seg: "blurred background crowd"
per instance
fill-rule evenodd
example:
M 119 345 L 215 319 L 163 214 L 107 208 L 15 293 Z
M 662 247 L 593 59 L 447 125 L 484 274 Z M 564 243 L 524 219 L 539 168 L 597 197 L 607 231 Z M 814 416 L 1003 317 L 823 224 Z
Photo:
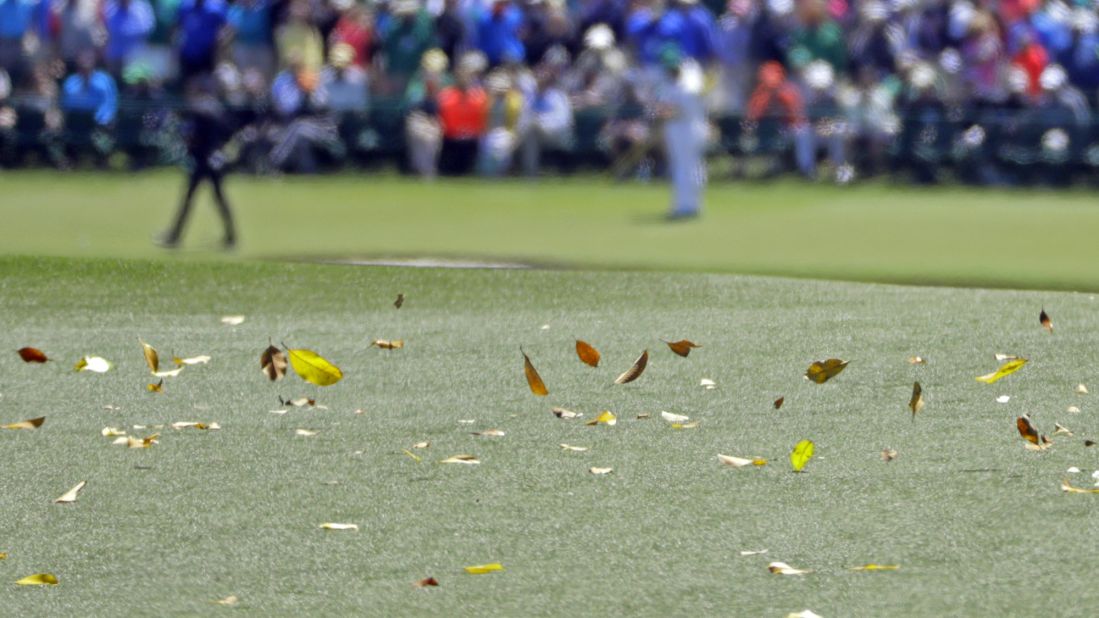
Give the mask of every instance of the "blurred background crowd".
M 0 0 L 0 165 L 144 167 L 178 162 L 186 155 L 179 136 L 180 112 L 193 92 L 220 97 L 235 129 L 229 150 L 236 167 L 257 173 L 302 173 L 390 164 L 420 176 L 559 173 L 586 167 L 609 169 L 620 178 L 660 175 L 664 166 L 651 100 L 663 65 L 679 65 L 679 77 L 704 102 L 710 122 L 706 148 L 711 165 L 732 176 L 793 174 L 843 183 L 884 173 L 924 184 L 949 179 L 978 185 L 1095 182 L 1099 153 L 1099 8 L 1093 0 L 351 0 Z

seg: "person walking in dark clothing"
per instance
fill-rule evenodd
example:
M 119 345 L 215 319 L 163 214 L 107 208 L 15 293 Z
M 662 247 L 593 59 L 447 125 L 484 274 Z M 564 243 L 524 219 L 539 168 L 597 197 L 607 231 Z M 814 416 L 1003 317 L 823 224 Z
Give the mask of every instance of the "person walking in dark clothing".
M 189 90 L 185 112 L 184 132 L 188 151 L 189 173 L 184 196 L 172 228 L 157 239 L 157 244 L 166 248 L 176 248 L 179 244 L 191 207 L 196 190 L 203 180 L 208 180 L 212 186 L 217 207 L 224 226 L 223 246 L 226 250 L 235 248 L 237 240 L 232 214 L 222 186 L 225 170 L 225 158 L 221 149 L 233 134 L 226 110 L 214 93 L 214 89 L 208 79 L 201 78 L 193 82 Z

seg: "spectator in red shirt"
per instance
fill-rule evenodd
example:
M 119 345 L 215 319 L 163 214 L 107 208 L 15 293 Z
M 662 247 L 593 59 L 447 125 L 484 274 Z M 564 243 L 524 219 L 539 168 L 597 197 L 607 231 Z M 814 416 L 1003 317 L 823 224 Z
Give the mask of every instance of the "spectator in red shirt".
M 367 69 L 370 63 L 372 47 L 374 40 L 374 18 L 364 5 L 356 4 L 351 7 L 337 22 L 329 37 L 330 47 L 341 42 L 349 46 L 354 50 L 353 64 L 363 69 Z
M 485 131 L 489 102 L 486 93 L 475 81 L 477 71 L 467 63 L 463 61 L 456 72 L 454 84 L 442 90 L 438 96 L 438 112 L 442 128 L 443 140 L 440 162 L 440 173 L 447 175 L 464 175 L 472 172 L 477 159 L 479 142 Z

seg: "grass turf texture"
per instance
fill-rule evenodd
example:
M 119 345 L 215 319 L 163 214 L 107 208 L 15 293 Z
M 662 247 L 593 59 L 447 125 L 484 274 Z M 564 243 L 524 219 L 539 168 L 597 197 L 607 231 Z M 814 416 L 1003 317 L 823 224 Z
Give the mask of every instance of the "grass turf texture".
M 0 605 L 8 615 L 177 615 L 234 611 L 257 615 L 783 615 L 809 607 L 823 616 L 1092 614 L 1099 597 L 1093 581 L 1096 496 L 1063 494 L 1057 486 L 1069 465 L 1085 469 L 1072 480 L 1085 487 L 1098 454 L 1081 443 L 1099 430 L 1091 397 L 1072 392 L 1078 382 L 1095 383 L 1099 306 L 1093 295 L 899 287 L 712 275 L 412 270 L 303 265 L 166 263 L 7 258 L 0 260 L 0 423 L 47 415 L 37 431 L 0 431 L 5 467 L 1 480 Z M 270 339 L 317 350 L 345 370 L 343 382 L 321 390 L 291 376 L 273 385 L 260 374 L 258 356 Z M 220 422 L 221 432 L 161 430 L 161 443 L 146 451 L 109 445 L 100 428 L 190 420 Z M 170 355 L 210 354 L 214 360 L 166 381 L 165 394 L 150 394 L 138 336 Z M 1041 454 L 1025 451 L 1012 421 L 1026 411 L 1046 434 L 1058 420 L 1076 432 Z M 1032 363 L 994 386 L 973 379 L 995 368 L 994 352 L 1023 353 Z M 800 377 L 810 361 L 830 356 L 851 360 L 846 372 L 821 386 Z M 529 353 L 551 391 L 547 398 L 532 397 L 524 381 L 519 345 Z M 785 456 L 803 437 L 816 441 L 816 456 L 803 475 L 791 473 Z M 116 364 L 108 375 L 75 374 L 70 367 L 83 354 L 101 354 Z M 617 387 L 610 383 L 647 347 L 653 359 L 638 382 Z M 315 396 L 329 410 L 295 409 L 276 417 L 277 396 Z M 598 370 L 581 364 L 572 350 L 575 336 L 587 339 L 604 353 Z M 715 460 L 716 453 L 769 458 L 763 469 L 729 470 Z M 41 570 L 58 574 L 61 584 L 49 589 L 17 587 L 15 579 Z M 704 344 L 687 359 L 676 357 L 658 340 L 684 337 Z M 13 351 L 26 344 L 40 347 L 57 362 L 25 366 Z M 922 382 L 928 405 L 914 421 L 906 406 L 914 379 Z M 657 416 L 663 409 L 702 421 L 696 430 L 674 430 Z M 770 559 L 816 571 L 801 578 L 768 574 Z M 81 479 L 90 481 L 75 505 L 50 502 Z M 406 349 L 389 352 L 366 347 L 371 338 L 404 338 Z M 601 408 L 619 413 L 616 427 L 584 427 Z M 478 455 L 481 466 L 439 465 L 437 461 L 460 452 Z M 902 565 L 899 572 L 855 573 L 846 569 L 869 562 Z M 503 573 L 464 575 L 462 566 L 503 562 Z M 548 413 L 552 404 L 584 412 L 584 420 L 563 421 Z M 325 532 L 316 526 L 326 521 L 358 523 L 360 532 Z M 420 439 L 432 441 L 419 464 L 401 452 Z M 1043 304 L 1058 329 L 1050 336 L 1036 322 Z M 235 611 L 210 604 L 231 593 L 242 599 Z M 442 587 L 420 591 L 411 584 L 431 575 Z M 239 327 L 222 326 L 220 315 L 246 314 Z M 878 454 L 884 446 L 899 450 L 898 460 L 884 464 Z M 504 429 L 504 438 L 478 438 L 470 431 Z M 562 452 L 561 442 L 592 448 L 586 453 Z M 612 466 L 612 475 L 592 477 L 590 466 Z M 925 367 L 905 362 L 914 353 L 930 359 Z M 408 296 L 403 309 L 390 306 L 398 291 Z M 703 376 L 717 381 L 716 391 L 698 387 Z M 765 548 L 768 555 L 741 557 L 739 551 Z M 297 427 L 318 430 L 314 438 L 295 436 Z
M 259 179 L 233 176 L 227 190 L 239 213 L 245 257 L 302 258 L 360 256 L 471 256 L 586 267 L 752 273 L 837 279 L 1018 288 L 1099 291 L 1098 210 L 1094 193 L 1082 190 L 1048 192 L 979 190 L 953 187 L 921 189 L 873 184 L 841 188 L 818 184 L 714 184 L 706 193 L 706 215 L 699 221 L 670 225 L 661 221 L 670 193 L 664 183 L 616 185 L 601 179 L 581 178 L 497 183 L 449 181 L 429 184 L 391 176 L 343 176 L 317 178 Z M 184 179 L 170 170 L 136 175 L 55 174 L 43 171 L 0 176 L 0 220 L 4 221 L 0 251 L 7 254 L 132 257 L 164 256 L 149 242 L 153 233 L 168 226 Z M 220 234 L 207 188 L 202 188 L 183 254 L 209 258 Z

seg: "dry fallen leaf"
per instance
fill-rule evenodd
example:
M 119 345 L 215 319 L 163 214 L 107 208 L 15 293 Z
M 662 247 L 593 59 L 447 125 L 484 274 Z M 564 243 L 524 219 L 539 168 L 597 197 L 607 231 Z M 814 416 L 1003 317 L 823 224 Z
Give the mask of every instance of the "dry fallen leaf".
M 800 612 L 792 612 L 787 615 L 786 618 L 822 618 L 821 616 L 809 609 L 805 609 Z
M 1066 412 L 1077 414 L 1081 412 L 1080 408 L 1076 406 L 1070 406 L 1066 408 Z
M 405 297 L 403 293 L 399 293 L 396 299 L 393 304 L 395 309 L 400 309 L 404 303 Z
M 17 352 L 23 361 L 27 363 L 44 363 L 48 361 L 47 356 L 39 349 L 32 347 L 22 347 Z
M 533 394 L 537 396 L 544 396 L 548 395 L 548 389 L 527 355 L 521 350 L 524 360 L 524 373 L 530 389 Z
M 645 420 L 651 418 L 651 414 L 647 412 L 641 412 L 643 413 L 638 413 L 635 418 L 638 420 Z
M 554 407 L 550 409 L 552 413 L 559 418 L 564 419 L 573 419 L 582 416 L 582 413 L 573 412 L 564 408 L 558 407 Z
M 697 420 L 687 423 L 671 423 L 670 425 L 671 429 L 675 430 L 690 429 L 694 429 L 700 426 L 701 422 Z
M 1094 441 L 1089 439 L 1084 441 L 1084 446 L 1087 447 L 1095 446 L 1097 443 Z
M 744 556 L 762 555 L 768 553 L 769 549 L 764 549 L 760 550 L 743 550 L 739 552 L 739 555 Z
M 330 386 L 341 380 L 343 375 L 340 369 L 312 350 L 304 349 L 289 349 L 287 353 L 291 366 L 302 379 L 318 386 Z
M 504 431 L 497 429 L 490 429 L 478 432 L 474 432 L 471 434 L 475 436 L 488 437 L 502 437 L 506 435 Z
M 1041 326 L 1051 333 L 1053 332 L 1053 324 L 1051 319 L 1047 313 L 1043 308 L 1040 313 L 1039 319 Z
M 706 378 L 702 378 L 699 385 L 707 390 L 712 390 L 716 389 L 716 383 L 712 379 Z
M 575 345 L 576 352 L 580 360 L 591 367 L 597 367 L 601 357 L 599 352 L 587 342 L 580 340 L 576 340 Z
M 674 414 L 666 411 L 663 411 L 660 413 L 662 418 L 666 421 L 674 423 L 684 423 L 689 421 L 689 417 L 685 415 Z
M 191 429 L 202 430 L 216 430 L 220 429 L 220 425 L 217 423 L 189 422 L 174 422 L 170 424 L 170 427 L 175 430 Z
M 594 475 L 604 475 L 609 474 L 613 472 L 613 468 L 609 467 L 591 467 L 589 470 L 590 473 Z
M 183 370 L 185 366 L 179 366 L 175 369 L 156 372 L 152 374 L 155 377 L 163 378 L 166 377 L 175 377 L 179 375 Z
M 503 571 L 504 567 L 499 563 L 490 563 L 488 564 L 469 566 L 464 567 L 464 571 L 469 574 L 485 574 L 498 571 Z
M 4 425 L 2 427 L 9 430 L 33 430 L 43 425 L 46 417 L 44 416 Z
M 422 461 L 422 458 L 419 456 L 404 448 L 403 453 L 404 454 L 418 463 Z
M 86 485 L 88 481 L 82 481 L 54 500 L 53 502 L 59 504 L 67 504 L 75 502 L 79 493 Z
M 1007 395 L 1003 395 L 998 397 L 997 397 L 996 401 L 999 403 L 1004 404 L 1008 403 L 1010 401 L 1011 397 Z
M 5 552 L 0 552 L 0 560 L 4 560 L 7 559 L 8 554 Z
M 585 452 L 589 450 L 589 447 L 584 447 L 574 446 L 563 443 L 559 445 L 563 450 L 575 452 Z
M 415 586 L 420 588 L 427 587 L 436 587 L 440 585 L 436 578 L 432 577 L 428 577 L 416 582 Z
M 101 431 L 101 436 L 111 438 L 109 437 L 125 436 L 127 432 L 118 428 L 110 427 L 104 427 Z
M 1073 433 L 1068 429 L 1059 423 L 1055 423 L 1055 429 L 1052 435 L 1056 436 L 1059 435 L 1073 436 Z
M 775 410 L 779 409 L 783 406 L 784 402 L 784 396 L 780 396 L 773 402 L 773 406 Z
M 230 326 L 234 326 L 242 324 L 245 320 L 245 316 L 241 315 L 229 315 L 221 318 L 221 323 Z
M 359 529 L 358 524 L 348 523 L 322 523 L 319 527 L 326 530 L 339 531 L 358 531 Z
M 57 585 L 59 582 L 58 578 L 54 575 L 49 573 L 40 573 L 38 574 L 30 575 L 20 579 L 15 582 L 18 585 L 28 586 L 33 585 Z
M 212 602 L 219 605 L 228 606 L 236 606 L 239 602 L 239 598 L 235 595 L 229 595 L 229 596 L 214 601 Z
M 261 369 L 271 382 L 281 379 L 285 374 L 287 368 L 288 362 L 284 353 L 277 347 L 272 344 L 261 354 Z
M 1016 422 L 1017 430 L 1023 438 L 1032 444 L 1038 445 L 1040 441 L 1039 433 L 1037 432 L 1028 416 L 1024 415 L 1017 418 Z
M 1082 395 L 1084 394 L 1088 394 L 1088 388 L 1083 384 L 1078 384 L 1076 388 L 1075 387 L 1075 392 Z
M 806 372 L 805 377 L 817 384 L 822 384 L 842 372 L 849 363 L 849 361 L 844 361 L 836 358 L 832 358 L 824 361 L 816 361 L 811 364 Z
M 808 570 L 797 569 L 784 562 L 771 562 L 768 566 L 769 571 L 774 574 L 789 575 L 801 575 L 812 572 Z
M 317 431 L 300 428 L 295 430 L 295 434 L 299 436 L 308 437 L 316 436 L 318 433 Z
M 285 405 L 290 405 L 294 407 L 316 406 L 316 400 L 306 397 L 302 397 L 291 399 L 283 400 L 280 395 L 279 402 Z
M 424 449 L 429 448 L 431 443 L 428 441 L 422 441 L 412 445 L 412 448 L 417 449 Z
M 767 464 L 766 459 L 759 457 L 747 458 L 743 458 L 718 454 L 717 457 L 721 463 L 734 468 L 739 468 L 751 465 L 757 467 L 761 467 Z
M 1017 360 L 1021 357 L 1013 354 L 1009 354 L 997 353 L 995 355 L 995 359 L 1000 362 Z
M 989 384 L 994 383 L 1006 376 L 1015 372 L 1024 366 L 1028 361 L 1024 358 L 1017 358 L 1003 364 L 999 369 L 994 372 L 975 378 L 977 381 Z
M 149 344 L 143 341 L 139 340 L 143 350 L 144 357 L 151 373 L 156 373 L 159 369 L 159 357 L 157 351 Z
M 636 380 L 644 371 L 647 365 L 648 359 L 648 353 L 646 349 L 642 354 L 628 370 L 623 373 L 615 380 L 615 384 L 625 384 Z
M 600 415 L 586 423 L 587 426 L 593 426 L 602 424 L 605 425 L 614 426 L 617 421 L 616 417 L 611 411 L 603 411 Z
M 106 373 L 111 368 L 111 364 L 104 358 L 97 356 L 83 356 L 75 366 L 75 370 L 79 372 L 88 371 L 96 373 Z
M 700 348 L 702 346 L 691 341 L 685 339 L 673 342 L 664 341 L 672 352 L 682 357 L 688 357 L 693 348 Z
M 896 450 L 890 448 L 886 448 L 881 451 L 881 457 L 884 462 L 889 462 L 895 459 L 898 454 Z
M 404 346 L 404 340 L 394 340 L 376 339 L 371 342 L 371 347 L 376 347 L 380 349 L 391 350 L 402 349 Z
M 927 360 L 920 356 L 912 356 L 908 358 L 908 363 L 915 365 L 919 365 L 926 364 Z
M 914 384 L 912 393 L 909 404 L 913 419 L 920 410 L 924 407 L 925 403 L 922 393 L 922 387 L 918 381 L 914 383 Z
M 463 454 L 452 456 L 440 461 L 440 463 L 449 464 L 453 464 L 476 465 L 482 462 L 473 455 Z
M 871 563 L 864 565 L 850 568 L 851 571 L 863 571 L 867 572 L 872 571 L 894 571 L 899 570 L 900 566 L 898 565 L 882 565 Z
M 139 439 L 132 436 L 125 436 L 125 443 L 130 449 L 147 448 L 159 443 L 159 434 L 154 434 L 147 437 Z M 124 439 L 121 437 L 116 440 L 116 444 Z
M 179 366 L 206 364 L 212 359 L 209 355 L 201 355 L 187 358 L 173 357 L 173 363 Z
M 1066 480 L 1062 480 L 1061 485 L 1061 490 L 1068 493 L 1091 494 L 1099 494 L 1099 488 L 1095 488 L 1087 489 L 1074 487 Z
M 154 384 L 150 383 L 146 385 L 147 391 L 154 393 L 163 393 L 163 378 L 158 383 Z

